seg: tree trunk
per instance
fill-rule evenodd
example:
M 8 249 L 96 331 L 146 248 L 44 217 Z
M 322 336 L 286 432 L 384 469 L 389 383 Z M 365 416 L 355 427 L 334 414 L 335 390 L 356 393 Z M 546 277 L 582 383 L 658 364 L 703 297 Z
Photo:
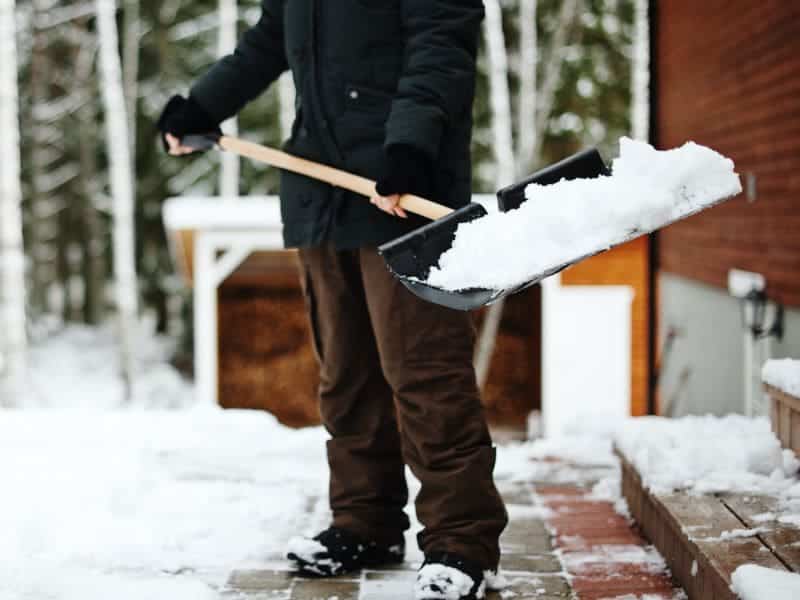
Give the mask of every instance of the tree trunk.
M 513 183 L 515 176 L 515 165 L 512 126 L 512 116 L 508 77 L 508 60 L 502 20 L 502 11 L 499 0 L 485 0 L 484 4 L 486 16 L 484 26 L 489 72 L 490 104 L 492 113 L 492 124 L 496 170 L 496 187 L 500 188 Z M 475 365 L 478 384 L 482 388 L 487 381 L 503 311 L 504 301 L 500 300 L 488 308 L 477 342 L 475 354 Z
M 631 136 L 636 139 L 645 141 L 649 139 L 649 97 L 650 35 L 648 17 L 649 0 L 635 0 L 634 7 L 634 26 L 632 56 L 632 73 L 631 82 L 632 88 L 631 111 Z
M 54 312 L 57 308 L 52 303 L 54 287 L 57 283 L 57 255 L 56 239 L 58 230 L 57 219 L 59 208 L 55 199 L 48 192 L 48 174 L 59 153 L 50 147 L 52 124 L 45 113 L 48 103 L 52 68 L 49 54 L 47 32 L 37 27 L 36 21 L 52 7 L 43 0 L 32 0 L 33 41 L 30 70 L 30 130 L 31 138 L 30 161 L 30 198 L 29 245 L 32 262 L 31 269 L 30 307 L 34 318 L 39 315 Z
M 0 0 L 0 130 L 4 132 L 1 139 L 3 159 L 0 163 L 0 325 L 4 342 L 0 348 L 0 373 L 3 377 L 3 388 L 0 392 L 0 405 L 10 405 L 21 385 L 25 369 L 26 332 L 24 258 L 22 230 L 19 141 L 18 96 L 16 45 L 15 0 Z
M 538 0 L 522 0 L 520 4 L 520 50 L 519 73 L 518 134 L 517 167 L 517 174 L 523 176 L 535 168 L 536 134 L 537 82 L 538 41 L 537 30 L 537 8 Z
M 125 385 L 127 399 L 131 399 L 133 390 L 134 360 L 134 339 L 138 308 L 134 236 L 133 201 L 133 185 L 127 115 L 123 91 L 116 19 L 116 0 L 97 0 L 97 27 L 99 38 L 99 50 L 101 85 L 105 111 L 105 118 L 110 170 L 110 179 L 113 208 L 113 239 L 114 269 L 119 326 L 122 374 Z
M 550 116 L 555 99 L 555 95 L 560 86 L 564 50 L 569 41 L 569 37 L 579 11 L 580 0 L 564 0 L 561 6 L 555 31 L 552 38 L 545 62 L 546 66 L 542 84 L 538 96 L 536 136 L 534 144 L 533 160 L 537 160 L 540 155 Z
M 235 48 L 237 40 L 237 0 L 219 0 L 218 10 L 219 16 L 218 55 L 221 57 L 231 53 Z M 225 198 L 235 197 L 239 195 L 239 187 L 240 165 L 239 157 L 233 153 L 226 152 L 221 154 L 220 189 L 220 195 Z M 226 134 L 233 135 L 238 135 L 237 119 L 233 118 L 225 123 Z
M 135 174 L 136 145 L 138 92 L 139 60 L 140 23 L 140 0 L 124 0 L 123 51 L 123 59 L 122 63 L 124 88 L 124 94 L 127 101 L 128 125 L 131 159 L 133 163 L 132 168 Z
M 77 112 L 79 142 L 80 190 L 83 201 L 81 205 L 84 229 L 83 244 L 83 276 L 85 293 L 84 304 L 84 320 L 90 324 L 98 324 L 104 319 L 105 299 L 105 288 L 107 275 L 106 252 L 107 231 L 97 205 L 101 190 L 98 184 L 98 168 L 95 149 L 97 141 L 94 131 L 97 121 L 97 111 L 95 102 L 88 100 L 80 106 Z M 81 24 L 85 41 L 80 48 L 75 58 L 75 73 L 77 89 L 89 99 L 95 97 L 97 92 L 96 83 L 92 73 L 97 40 L 88 27 L 88 21 Z

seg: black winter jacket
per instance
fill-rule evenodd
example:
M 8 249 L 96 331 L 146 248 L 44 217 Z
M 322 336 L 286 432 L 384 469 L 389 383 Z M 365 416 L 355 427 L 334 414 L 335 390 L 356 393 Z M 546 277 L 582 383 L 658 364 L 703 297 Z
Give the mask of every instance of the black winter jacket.
M 287 68 L 291 69 L 297 92 L 297 115 L 286 150 L 297 155 L 336 166 L 376 180 L 381 175 L 386 147 L 396 144 L 410 145 L 427 156 L 434 166 L 433 199 L 455 208 L 469 202 L 471 173 L 470 161 L 471 111 L 474 95 L 477 46 L 483 14 L 482 0 L 263 0 L 261 20 L 243 35 L 234 53 L 221 59 L 192 87 L 191 96 L 220 123 L 264 91 Z M 286 247 L 311 246 L 330 240 L 340 249 L 379 245 L 425 222 L 420 218 L 400 219 L 386 214 L 355 194 L 291 173 L 282 173 L 280 194 Z

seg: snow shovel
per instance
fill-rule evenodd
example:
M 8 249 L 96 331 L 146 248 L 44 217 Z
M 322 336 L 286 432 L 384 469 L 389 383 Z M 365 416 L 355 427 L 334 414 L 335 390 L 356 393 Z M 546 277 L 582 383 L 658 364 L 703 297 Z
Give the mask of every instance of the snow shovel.
M 572 264 L 563 265 L 541 274 L 524 284 L 503 290 L 477 288 L 453 291 L 438 288 L 425 283 L 430 269 L 438 264 L 440 256 L 451 247 L 458 226 L 485 216 L 488 212 L 481 204 L 473 203 L 456 210 L 414 195 L 402 195 L 399 204 L 403 209 L 428 218 L 433 222 L 380 246 L 378 250 L 385 260 L 391 272 L 414 294 L 425 300 L 457 310 L 472 310 L 524 289 Z M 181 144 L 196 150 L 206 150 L 216 147 L 269 165 L 313 178 L 367 197 L 372 197 L 375 192 L 375 181 L 271 148 L 237 138 L 212 133 L 184 136 Z M 518 207 L 524 200 L 524 189 L 529 183 L 549 184 L 563 179 L 590 178 L 608 174 L 608 169 L 597 151 L 590 149 L 569 157 L 534 174 L 523 181 L 503 189 L 497 193 L 500 211 L 507 211 Z
M 572 261 L 539 274 L 534 278 L 520 285 L 501 290 L 482 288 L 475 288 L 452 291 L 436 287 L 425 283 L 431 269 L 439 264 L 440 256 L 451 248 L 458 226 L 486 215 L 484 207 L 476 203 L 471 203 L 463 208 L 453 211 L 448 215 L 379 247 L 379 251 L 386 261 L 394 275 L 400 279 L 408 289 L 421 298 L 453 309 L 470 310 L 492 303 L 504 297 L 521 291 L 579 261 Z M 532 183 L 543 185 L 580 178 L 594 178 L 611 173 L 596 149 L 587 149 L 564 159 L 537 172 L 522 181 L 497 191 L 499 211 L 504 212 L 518 208 L 525 200 L 525 188 Z

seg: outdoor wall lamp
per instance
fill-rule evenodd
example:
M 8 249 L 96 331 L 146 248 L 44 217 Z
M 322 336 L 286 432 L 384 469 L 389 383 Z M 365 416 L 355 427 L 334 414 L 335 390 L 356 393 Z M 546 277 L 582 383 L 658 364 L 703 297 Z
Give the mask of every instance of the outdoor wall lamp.
M 747 294 L 740 298 L 740 306 L 743 325 L 752 335 L 756 339 L 774 337 L 778 340 L 782 339 L 784 328 L 784 309 L 780 303 L 770 302 L 768 297 L 763 290 L 751 289 Z

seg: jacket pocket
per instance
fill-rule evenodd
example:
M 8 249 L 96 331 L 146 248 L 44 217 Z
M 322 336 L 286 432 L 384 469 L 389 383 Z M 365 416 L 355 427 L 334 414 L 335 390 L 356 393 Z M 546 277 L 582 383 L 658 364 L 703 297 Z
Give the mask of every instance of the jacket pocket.
M 345 106 L 346 110 L 351 110 L 365 112 L 373 115 L 385 121 L 389 114 L 393 97 L 392 93 L 359 84 L 345 84 Z
M 335 122 L 335 136 L 344 154 L 347 168 L 360 175 L 374 179 L 379 176 L 383 155 L 383 144 L 386 136 L 385 127 L 389 114 L 393 97 L 391 93 L 358 84 L 345 84 L 345 110 Z

